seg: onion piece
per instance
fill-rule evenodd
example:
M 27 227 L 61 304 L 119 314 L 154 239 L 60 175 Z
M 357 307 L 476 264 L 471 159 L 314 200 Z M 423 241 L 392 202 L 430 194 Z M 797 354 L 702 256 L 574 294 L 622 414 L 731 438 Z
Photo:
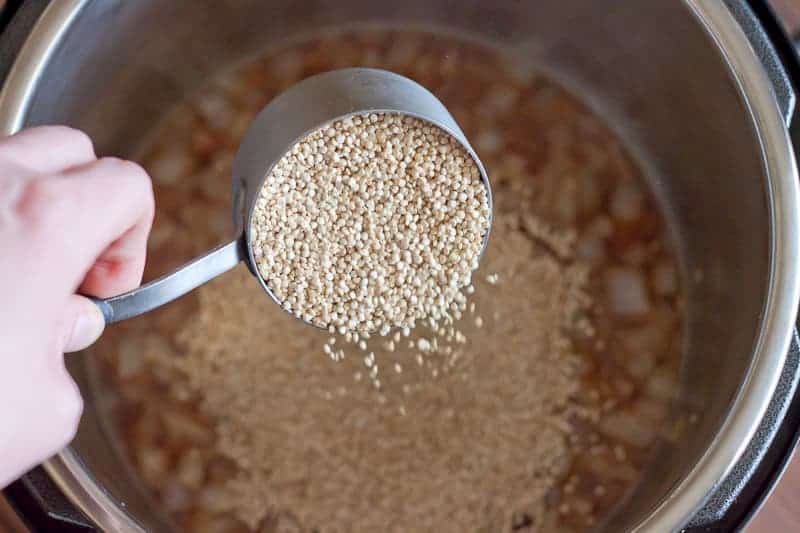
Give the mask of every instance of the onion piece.
M 642 193 L 638 186 L 632 182 L 626 182 L 618 185 L 612 194 L 610 205 L 610 210 L 613 217 L 624 222 L 632 222 L 639 218 L 643 208 L 644 198 Z
M 658 294 L 666 296 L 671 295 L 676 293 L 678 289 L 678 285 L 677 274 L 675 266 L 671 261 L 663 260 L 658 263 L 653 269 L 651 275 L 654 289 Z
M 194 164 L 194 159 L 187 148 L 175 142 L 174 144 L 166 146 L 153 158 L 147 169 L 155 182 L 162 185 L 174 185 L 180 182 L 192 171 Z
M 652 443 L 656 435 L 655 430 L 651 424 L 644 423 L 641 419 L 627 412 L 616 412 L 608 415 L 605 419 L 601 421 L 599 429 L 603 434 L 638 448 L 644 448 Z
M 643 274 L 636 269 L 620 267 L 613 267 L 606 272 L 606 285 L 608 301 L 611 310 L 618 315 L 627 316 L 643 315 L 649 311 L 651 306 Z

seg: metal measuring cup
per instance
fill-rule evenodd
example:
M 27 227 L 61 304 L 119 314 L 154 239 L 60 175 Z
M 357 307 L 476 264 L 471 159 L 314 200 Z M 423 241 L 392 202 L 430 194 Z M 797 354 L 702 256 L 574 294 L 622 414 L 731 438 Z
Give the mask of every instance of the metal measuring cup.
M 410 79 L 384 70 L 364 68 L 347 68 L 323 73 L 303 80 L 273 99 L 256 117 L 246 132 L 233 163 L 233 181 L 232 209 L 237 235 L 234 239 L 189 262 L 173 272 L 126 293 L 106 299 L 93 299 L 103 313 L 106 323 L 112 323 L 139 315 L 170 302 L 227 271 L 244 261 L 267 293 L 279 305 L 283 304 L 274 295 L 265 279 L 258 273 L 251 245 L 251 219 L 255 203 L 265 181 L 274 167 L 295 144 L 311 133 L 331 123 L 349 116 L 372 113 L 394 113 L 418 118 L 445 131 L 461 144 L 475 162 L 484 185 L 491 214 L 492 198 L 488 176 L 478 157 L 454 119 L 441 102 L 428 90 Z M 491 217 L 481 247 L 485 249 L 491 225 Z

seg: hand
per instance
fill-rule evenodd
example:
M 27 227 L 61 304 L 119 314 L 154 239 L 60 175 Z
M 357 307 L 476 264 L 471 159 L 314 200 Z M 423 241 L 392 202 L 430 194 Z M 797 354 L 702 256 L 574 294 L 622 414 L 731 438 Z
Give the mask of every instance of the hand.
M 154 212 L 152 188 L 146 172 L 134 163 L 112 158 L 97 159 L 90 139 L 84 133 L 64 127 L 38 127 L 0 140 L 0 332 L 0 488 L 68 444 L 74 436 L 82 410 L 82 401 L 78 388 L 64 367 L 63 353 L 85 348 L 97 339 L 104 328 L 103 316 L 92 302 L 75 292 L 105 298 L 134 288 L 141 282 L 146 244 Z

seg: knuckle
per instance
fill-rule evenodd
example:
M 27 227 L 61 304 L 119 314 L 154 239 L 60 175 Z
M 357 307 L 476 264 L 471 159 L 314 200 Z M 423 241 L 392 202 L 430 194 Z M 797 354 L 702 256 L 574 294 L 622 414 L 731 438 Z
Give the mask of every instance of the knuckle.
M 56 210 L 58 209 L 63 197 L 55 190 L 57 185 L 53 180 L 43 179 L 33 179 L 28 181 L 22 186 L 22 190 L 18 200 L 17 209 L 21 214 L 23 219 L 30 222 L 39 222 L 45 219 Z
M 52 191 L 47 180 L 41 179 L 32 179 L 24 183 L 20 197 L 20 201 L 26 204 L 33 203 L 45 202 L 52 197 Z
M 51 239 L 48 234 L 52 226 L 53 212 L 53 204 L 60 201 L 45 180 L 34 179 L 23 184 L 15 201 L 12 208 L 12 215 L 17 222 L 20 230 L 20 235 L 33 246 L 42 246 Z
M 79 142 L 85 142 L 92 143 L 87 134 L 80 130 L 66 125 L 46 125 L 37 127 L 42 131 L 66 138 L 72 138 Z
M 144 194 L 146 204 L 146 208 L 147 216 L 151 222 L 155 215 L 155 198 L 153 189 L 151 181 L 148 176 L 146 191 L 145 189 Z
M 120 158 L 115 157 L 111 156 L 106 156 L 99 158 L 96 164 L 104 169 L 104 170 L 124 174 L 127 169 L 126 165 L 126 161 Z
M 68 383 L 62 387 L 63 393 L 58 397 L 56 406 L 58 431 L 60 435 L 64 440 L 64 444 L 68 443 L 76 434 L 83 410 L 83 400 L 77 386 L 71 378 L 67 377 Z
M 141 168 L 139 165 L 132 161 L 125 159 L 113 156 L 106 156 L 99 159 L 100 163 L 115 167 L 120 170 L 124 171 L 128 171 L 134 173 L 138 172 Z
M 120 176 L 125 178 L 130 184 L 135 195 L 143 201 L 148 215 L 152 216 L 155 209 L 155 204 L 152 183 L 149 175 L 142 166 L 135 162 L 129 160 L 113 157 L 107 157 L 100 160 L 105 164 L 109 165 L 118 170 Z
M 93 142 L 87 133 L 81 130 L 67 126 L 61 125 L 50 125 L 46 126 L 40 126 L 39 129 L 55 137 L 57 137 L 77 150 L 81 153 L 94 155 L 94 147 Z
M 94 156 L 95 151 L 93 142 L 89 135 L 83 131 L 71 128 L 67 128 L 70 134 L 78 148 L 81 152 Z
M 115 157 L 105 157 L 100 160 L 100 164 L 107 166 L 119 173 L 127 179 L 139 185 L 145 185 L 150 186 L 150 178 L 144 169 L 138 164 L 132 161 Z
M 34 131 L 39 131 L 44 133 L 48 133 L 64 137 L 69 136 L 74 134 L 78 135 L 82 133 L 80 130 L 64 125 L 43 125 L 41 126 L 37 126 L 31 130 Z

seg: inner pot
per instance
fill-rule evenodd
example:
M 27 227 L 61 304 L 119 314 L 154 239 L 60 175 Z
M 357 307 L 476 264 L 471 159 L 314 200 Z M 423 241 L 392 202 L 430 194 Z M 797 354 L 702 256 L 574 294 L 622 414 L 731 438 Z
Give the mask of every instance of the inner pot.
M 640 527 L 655 531 L 679 530 L 736 462 L 761 419 L 782 367 L 796 309 L 796 170 L 779 110 L 764 71 L 741 29 L 722 2 L 651 0 L 613 9 L 602 3 L 580 0 L 509 2 L 407 0 L 402 3 L 318 0 L 167 3 L 66 0 L 50 4 L 34 29 L 9 76 L 0 105 L 0 122 L 5 133 L 36 124 L 64 123 L 86 130 L 95 140 L 99 154 L 135 155 L 146 135 L 177 101 L 220 71 L 276 43 L 339 28 L 368 24 L 402 28 L 413 27 L 460 35 L 503 47 L 518 59 L 544 69 L 587 102 L 617 130 L 646 171 L 646 178 L 669 222 L 680 253 L 688 303 L 680 402 L 697 414 L 696 424 L 674 446 L 664 447 L 632 497 L 608 527 L 609 532 Z M 166 528 L 161 511 L 143 493 L 99 419 L 106 398 L 87 384 L 92 360 L 78 356 L 68 360 L 85 397 L 85 414 L 73 445 L 44 466 L 69 498 L 105 530 L 160 530 Z

